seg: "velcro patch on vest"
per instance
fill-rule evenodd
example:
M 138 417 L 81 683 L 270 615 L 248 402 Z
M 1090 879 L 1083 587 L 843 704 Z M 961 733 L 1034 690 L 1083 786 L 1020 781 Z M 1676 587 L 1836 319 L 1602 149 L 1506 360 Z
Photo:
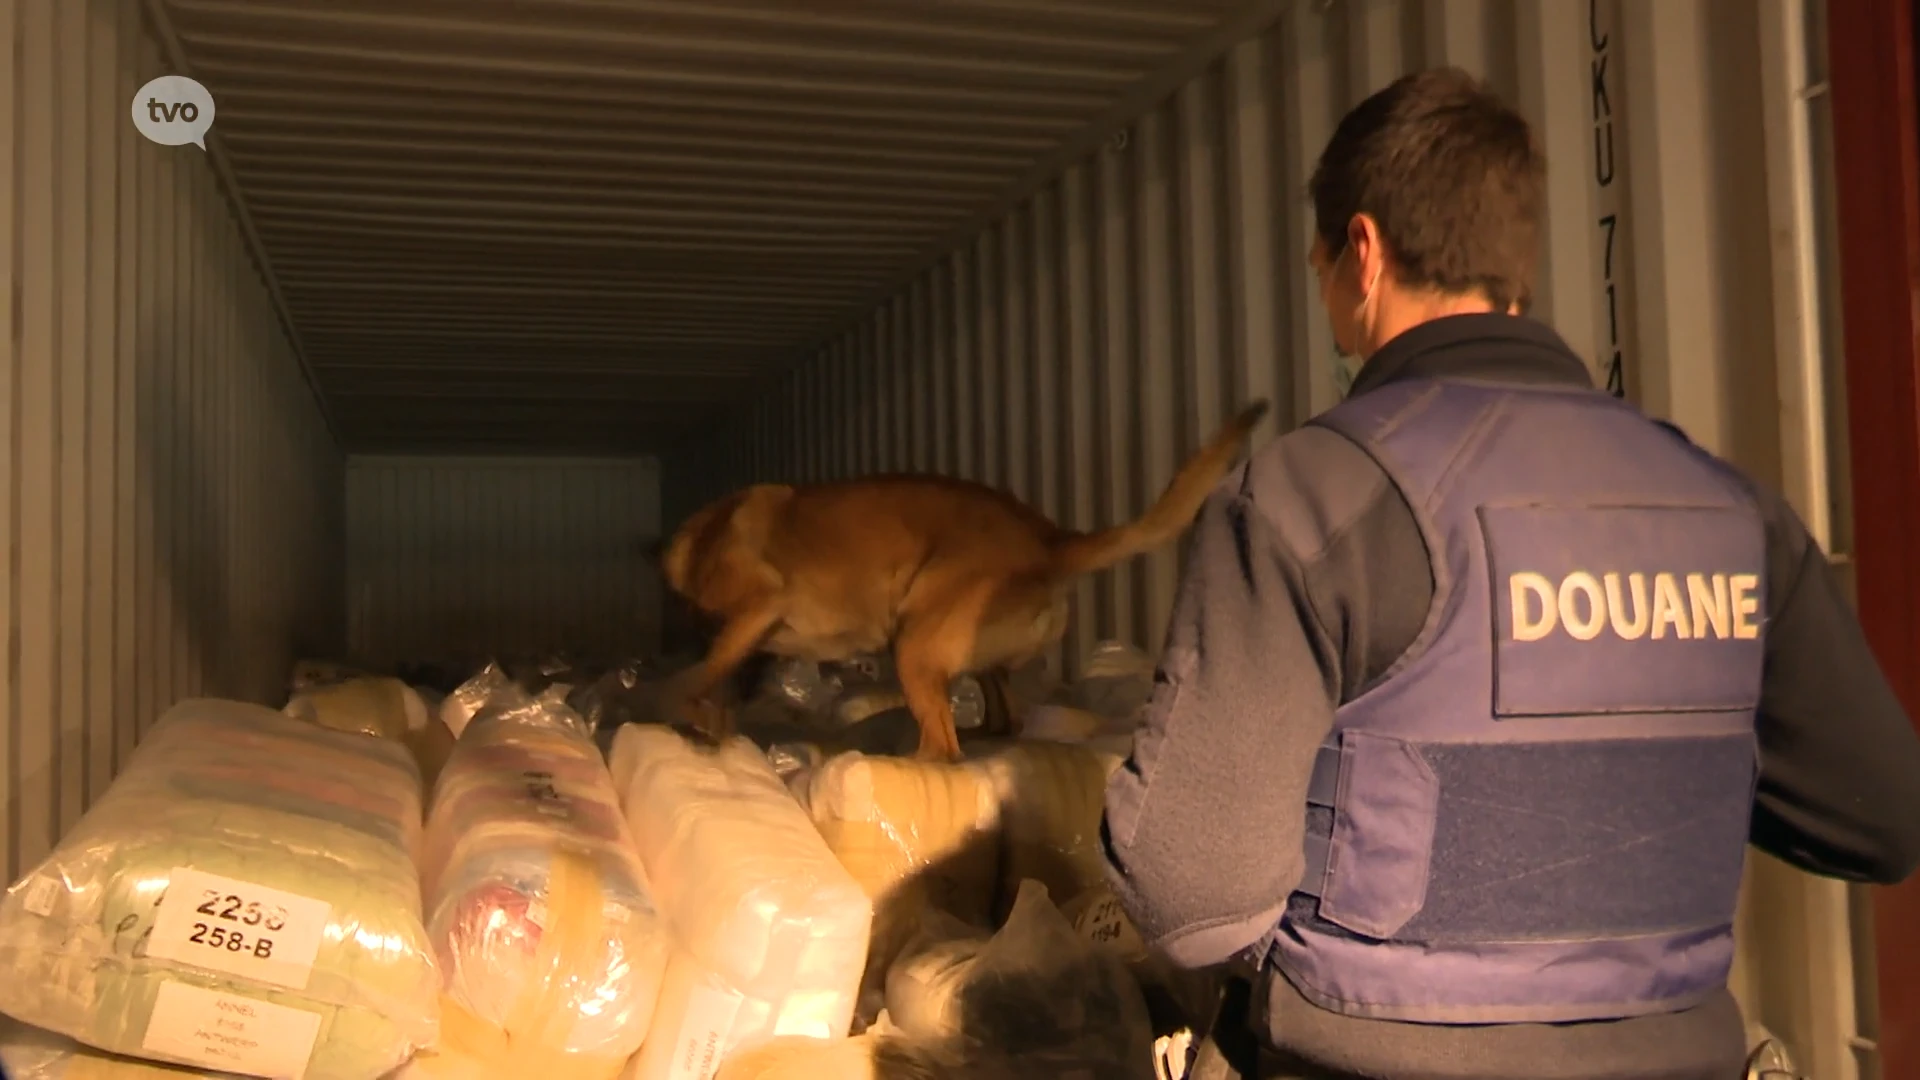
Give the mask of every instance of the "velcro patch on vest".
M 1731 712 L 1753 709 L 1759 698 L 1764 611 L 1764 533 L 1751 517 L 1731 507 L 1689 506 L 1610 507 L 1484 506 L 1479 508 L 1489 572 L 1488 604 L 1494 638 L 1493 705 L 1496 718 L 1572 716 L 1614 713 Z

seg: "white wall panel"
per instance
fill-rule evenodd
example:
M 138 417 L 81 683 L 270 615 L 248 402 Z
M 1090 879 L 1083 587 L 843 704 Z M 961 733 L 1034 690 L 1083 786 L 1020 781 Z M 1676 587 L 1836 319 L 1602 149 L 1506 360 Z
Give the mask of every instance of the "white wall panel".
M 1801 0 L 1300 0 L 1262 37 L 1247 41 L 1010 216 L 915 279 L 868 322 L 848 329 L 766 391 L 765 400 L 678 460 L 672 514 L 748 480 L 826 480 L 881 469 L 933 469 L 1004 486 L 1075 528 L 1116 522 L 1144 509 L 1179 462 L 1246 397 L 1272 397 L 1277 409 L 1255 444 L 1336 402 L 1331 336 L 1306 259 L 1313 222 L 1303 191 L 1314 160 L 1346 108 L 1409 69 L 1450 61 L 1482 73 L 1531 117 L 1549 160 L 1548 226 L 1536 315 L 1555 325 L 1605 382 L 1624 383 L 1625 394 L 1787 493 L 1831 548 L 1846 486 L 1828 461 L 1837 363 L 1826 301 L 1811 286 L 1827 196 L 1808 157 L 1824 125 L 1816 56 L 1808 67 Z M 1854 1028 L 1845 890 L 1756 856 L 1735 983 L 1752 1017 L 1786 1036 L 1812 1076 L 1860 1076 L 1849 1042 Z M 1065 667 L 1102 636 L 1157 647 L 1171 603 L 1177 554 L 1170 550 L 1097 576 L 1077 590 Z M 875 411 L 867 386 L 904 384 L 907 398 Z M 883 433 L 907 423 L 906 445 Z
M 175 700 L 200 693 L 277 703 L 295 655 L 336 648 L 341 631 L 341 460 L 228 204 L 201 150 L 147 143 L 127 116 L 136 88 L 166 69 L 133 4 L 103 0 L 0 0 L 0 266 L 0 552 L 0 766 L 0 869 L 8 879 L 41 855 L 107 785 L 139 735 Z
M 655 460 L 354 456 L 347 465 L 347 586 L 350 651 L 361 662 L 380 664 L 491 656 L 527 656 L 568 648 L 608 660 L 648 654 L 659 644 L 659 577 L 644 555 L 644 543 L 659 533 L 659 471 Z

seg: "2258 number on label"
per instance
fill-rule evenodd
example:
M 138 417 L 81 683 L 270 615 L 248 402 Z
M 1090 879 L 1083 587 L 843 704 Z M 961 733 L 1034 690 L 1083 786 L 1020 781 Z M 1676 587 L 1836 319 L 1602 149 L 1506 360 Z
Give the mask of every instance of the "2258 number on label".
M 274 942 L 268 934 L 285 928 L 285 911 L 275 906 L 264 907 L 258 901 L 249 901 L 232 894 L 221 895 L 217 890 L 202 890 L 206 898 L 194 910 L 210 920 L 224 920 L 250 927 L 264 927 L 265 932 L 251 935 L 244 929 L 200 921 L 194 923 L 187 941 L 230 952 L 248 952 L 261 959 L 272 958 Z
M 330 904 L 258 884 L 230 879 L 186 868 L 175 868 L 167 894 L 161 899 L 147 947 L 149 956 L 227 972 L 296 989 L 304 988 L 329 918 Z

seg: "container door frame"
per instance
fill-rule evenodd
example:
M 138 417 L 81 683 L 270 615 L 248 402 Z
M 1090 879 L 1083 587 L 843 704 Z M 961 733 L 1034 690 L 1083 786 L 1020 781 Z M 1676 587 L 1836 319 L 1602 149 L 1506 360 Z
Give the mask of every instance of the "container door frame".
M 1909 716 L 1920 716 L 1920 558 L 1915 558 L 1914 537 L 1920 534 L 1920 236 L 1920 86 L 1916 81 L 1917 0 L 1841 0 L 1827 4 L 1851 470 L 1859 617 Z M 1879 1074 L 1891 1080 L 1920 1076 L 1920 945 L 1920 880 L 1874 892 L 1877 973 Z

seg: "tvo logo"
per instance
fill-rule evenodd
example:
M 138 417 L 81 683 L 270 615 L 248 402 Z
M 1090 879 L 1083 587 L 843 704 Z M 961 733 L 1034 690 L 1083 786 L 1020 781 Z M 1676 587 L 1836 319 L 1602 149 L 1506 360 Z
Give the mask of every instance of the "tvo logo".
M 143 136 L 156 144 L 173 146 L 191 144 L 205 150 L 204 138 L 214 122 L 215 105 L 211 95 L 202 84 L 186 76 L 173 75 L 157 78 L 142 86 L 135 95 L 131 107 L 131 120 Z

